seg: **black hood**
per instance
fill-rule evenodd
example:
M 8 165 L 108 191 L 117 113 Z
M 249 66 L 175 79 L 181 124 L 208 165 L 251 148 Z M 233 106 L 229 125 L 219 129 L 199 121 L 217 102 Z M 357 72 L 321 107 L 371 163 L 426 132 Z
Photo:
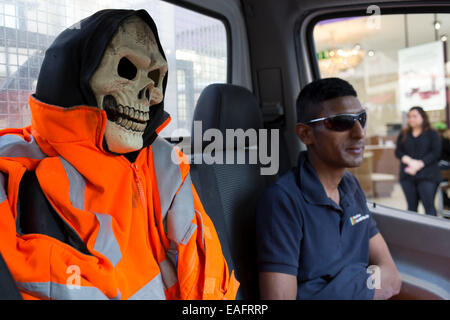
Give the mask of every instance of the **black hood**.
M 89 81 L 103 58 L 103 54 L 122 21 L 131 16 L 135 15 L 141 18 L 149 25 L 155 36 L 161 54 L 165 57 L 159 38 L 156 26 L 153 20 L 145 10 L 130 10 L 108 9 L 97 12 L 91 16 L 84 19 L 70 28 L 63 31 L 54 41 L 47 51 L 39 74 L 35 95 L 37 99 L 48 104 L 69 108 L 75 106 L 84 105 L 97 107 L 96 98 L 90 86 Z M 164 99 L 160 104 L 152 106 L 150 110 L 150 116 L 152 120 L 148 123 L 144 133 L 144 147 L 149 146 L 157 136 L 156 130 L 169 116 L 164 110 Z M 165 93 L 167 82 L 167 72 L 163 82 L 163 93 Z M 103 147 L 108 150 L 104 140 Z

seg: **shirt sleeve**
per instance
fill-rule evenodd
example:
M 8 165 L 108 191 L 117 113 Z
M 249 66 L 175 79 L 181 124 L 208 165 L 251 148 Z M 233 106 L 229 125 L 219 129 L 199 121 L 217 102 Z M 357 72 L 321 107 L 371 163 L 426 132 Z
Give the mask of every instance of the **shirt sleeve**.
M 406 154 L 407 154 L 404 149 L 403 142 L 403 136 L 401 132 L 398 136 L 396 145 L 395 154 L 397 158 L 401 161 L 401 158 Z
M 370 212 L 369 227 L 369 240 L 374 236 L 379 233 L 379 229 L 377 227 L 376 222 L 371 213 Z
M 301 240 L 303 236 L 301 215 L 298 211 L 292 198 L 278 184 L 270 187 L 263 193 L 256 210 L 256 237 L 257 257 L 258 267 L 260 272 L 277 272 L 289 274 L 297 276 L 298 272 Z
M 441 139 L 439 135 L 436 131 L 432 130 L 430 130 L 429 135 L 429 143 L 430 149 L 422 159 L 425 165 L 426 166 L 432 163 L 439 161 L 442 146 Z

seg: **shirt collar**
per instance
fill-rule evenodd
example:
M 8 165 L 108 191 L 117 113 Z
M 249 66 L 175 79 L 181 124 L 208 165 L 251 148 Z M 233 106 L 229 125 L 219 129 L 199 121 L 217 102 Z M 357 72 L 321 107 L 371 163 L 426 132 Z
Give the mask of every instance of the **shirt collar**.
M 322 184 L 317 175 L 315 170 L 308 160 L 307 151 L 302 151 L 299 156 L 298 173 L 298 179 L 299 187 L 306 201 L 312 204 L 319 205 L 326 205 L 331 206 L 339 210 L 343 210 L 337 204 L 328 197 Z M 346 172 L 339 184 L 340 198 L 340 204 L 343 205 L 348 203 L 348 195 L 356 191 L 348 176 L 350 173 Z

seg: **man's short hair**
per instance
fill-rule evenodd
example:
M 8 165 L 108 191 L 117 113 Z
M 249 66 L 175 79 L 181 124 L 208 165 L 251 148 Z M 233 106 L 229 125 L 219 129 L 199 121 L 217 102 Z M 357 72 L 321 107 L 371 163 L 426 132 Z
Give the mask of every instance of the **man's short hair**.
M 357 93 L 351 84 L 344 80 L 339 78 L 324 78 L 311 82 L 302 89 L 297 99 L 296 106 L 297 118 L 297 122 L 305 123 L 317 117 L 322 110 L 321 103 L 328 100 L 340 97 L 349 96 L 357 97 Z

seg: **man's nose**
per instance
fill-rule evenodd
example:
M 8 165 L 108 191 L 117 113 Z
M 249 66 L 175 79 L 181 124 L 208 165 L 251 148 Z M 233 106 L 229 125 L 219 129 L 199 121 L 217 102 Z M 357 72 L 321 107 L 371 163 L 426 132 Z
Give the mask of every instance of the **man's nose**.
M 359 120 L 358 119 L 351 130 L 351 133 L 352 137 L 360 139 L 365 137 L 365 130 L 362 126 Z

